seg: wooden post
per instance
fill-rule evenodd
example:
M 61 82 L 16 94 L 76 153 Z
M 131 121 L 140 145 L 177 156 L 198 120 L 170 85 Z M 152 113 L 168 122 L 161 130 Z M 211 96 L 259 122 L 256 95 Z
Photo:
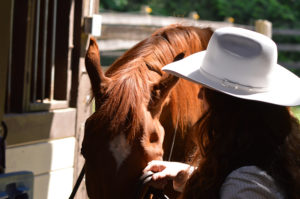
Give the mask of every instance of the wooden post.
M 82 26 L 81 20 L 83 17 L 98 13 L 100 0 L 84 0 L 80 1 L 74 0 L 77 4 L 76 8 L 75 13 L 76 18 L 75 23 L 76 32 L 75 37 L 75 48 L 78 61 L 77 65 L 78 69 L 77 73 L 72 77 L 77 79 L 77 87 L 76 92 L 77 92 L 75 105 L 77 110 L 76 129 L 76 147 L 75 152 L 74 175 L 74 185 L 84 164 L 85 160 L 81 154 L 81 145 L 83 140 L 84 134 L 84 128 L 86 119 L 92 114 L 92 107 L 90 102 L 90 93 L 91 87 L 89 78 L 85 68 L 85 56 L 87 44 L 89 43 L 89 36 L 82 31 Z M 84 178 L 80 185 L 76 194 L 75 199 L 88 199 L 85 183 L 85 178 Z
M 0 52 L 0 122 L 2 121 L 4 113 L 5 105 L 6 82 L 7 80 L 7 70 L 11 62 L 11 50 L 12 30 L 13 10 L 14 0 L 8 0 L 6 1 L 1 1 L 0 10 L 0 25 L 1 29 L 0 34 L 0 41 L 1 45 Z
M 256 20 L 255 25 L 255 30 L 260 33 L 265 35 L 271 38 L 272 36 L 272 23 L 266 20 Z

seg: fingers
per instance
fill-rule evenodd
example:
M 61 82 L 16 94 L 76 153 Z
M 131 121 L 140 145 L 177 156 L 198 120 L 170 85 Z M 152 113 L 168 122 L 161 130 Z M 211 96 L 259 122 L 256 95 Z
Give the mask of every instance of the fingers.
M 176 162 L 172 162 L 155 160 L 150 162 L 149 162 L 145 169 L 144 168 L 144 172 L 152 171 L 154 173 L 152 177 L 153 180 L 164 179 L 173 179 L 177 174 L 179 172 L 186 169 L 189 165 L 181 163 Z
M 166 167 L 165 163 L 164 161 L 154 160 L 150 162 L 149 162 L 145 169 L 144 168 L 144 172 L 150 171 L 155 172 L 159 172 L 165 169 Z
M 165 161 L 155 160 L 150 162 L 149 162 L 145 169 L 144 168 L 144 172 L 148 172 L 150 171 L 154 172 L 151 179 L 151 185 L 157 188 L 163 188 L 166 184 L 168 180 L 175 180 L 175 186 L 179 189 L 183 187 L 187 179 L 190 170 L 194 168 L 190 166 L 190 165 L 182 163 L 176 162 L 171 162 Z M 184 176 L 182 175 L 185 174 Z
M 162 172 L 166 169 L 166 165 L 164 161 L 155 160 L 150 162 L 149 162 L 147 166 L 145 167 L 144 172 L 145 173 L 150 171 L 155 173 L 152 176 L 151 180 L 149 184 L 155 188 L 159 189 L 163 189 L 167 184 L 168 180 L 166 177 L 166 173 L 164 172 Z
M 163 172 L 158 172 L 153 174 L 152 179 L 154 181 L 162 180 L 166 180 L 173 179 L 171 175 L 166 171 L 161 171 Z

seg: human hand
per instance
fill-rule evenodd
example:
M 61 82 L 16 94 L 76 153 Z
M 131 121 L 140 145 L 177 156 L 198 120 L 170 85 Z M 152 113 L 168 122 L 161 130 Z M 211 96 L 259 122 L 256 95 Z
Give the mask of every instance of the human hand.
M 194 167 L 191 166 L 187 164 L 178 162 L 172 162 L 155 160 L 150 162 L 149 162 L 144 171 L 145 172 L 151 171 L 154 172 L 152 179 L 151 185 L 157 188 L 163 189 L 166 184 L 167 184 L 167 180 L 173 180 L 173 186 L 176 191 L 182 191 L 187 180 L 190 175 L 194 170 Z

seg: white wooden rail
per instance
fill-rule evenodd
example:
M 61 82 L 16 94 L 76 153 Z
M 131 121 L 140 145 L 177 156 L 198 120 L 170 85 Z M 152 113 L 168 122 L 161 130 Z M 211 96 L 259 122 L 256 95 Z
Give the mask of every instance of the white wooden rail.
M 113 13 L 101 13 L 102 17 L 102 30 L 101 37 L 98 38 L 98 44 L 102 52 L 102 56 L 106 56 L 106 55 L 114 57 L 122 53 L 115 51 L 125 50 L 130 48 L 137 43 L 150 35 L 158 28 L 176 23 L 186 25 L 191 25 L 199 27 L 209 27 L 214 30 L 221 27 L 232 26 L 239 27 L 256 31 L 271 37 L 275 35 L 300 36 L 300 30 L 272 29 L 272 23 L 266 20 L 256 20 L 255 26 L 251 26 L 229 23 L 231 22 L 219 22 L 200 20 L 196 20 L 188 18 L 154 16 L 143 14 Z M 281 51 L 300 52 L 300 44 L 284 44 L 278 43 L 278 50 Z M 280 63 L 284 66 L 290 69 L 300 69 L 300 63 Z

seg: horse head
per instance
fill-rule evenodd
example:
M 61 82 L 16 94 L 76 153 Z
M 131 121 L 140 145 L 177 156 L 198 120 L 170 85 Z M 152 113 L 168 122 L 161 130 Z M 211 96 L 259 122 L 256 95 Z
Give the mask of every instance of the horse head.
M 178 107 L 184 106 L 187 110 L 190 106 L 187 98 L 193 98 L 196 106 L 201 106 L 196 102 L 200 86 L 192 84 L 171 75 L 165 74 L 160 68 L 169 63 L 206 48 L 211 31 L 205 29 L 205 38 L 201 38 L 200 29 L 196 29 L 191 33 L 186 30 L 180 26 L 174 26 L 160 29 L 150 37 L 139 43 L 114 62 L 105 75 L 101 68 L 99 51 L 96 40 L 92 38 L 86 54 L 86 68 L 91 82 L 93 95 L 95 99 L 95 111 L 86 121 L 84 138 L 82 146 L 82 152 L 85 158 L 86 185 L 89 197 L 93 199 L 133 198 L 135 193 L 138 179 L 142 174 L 143 169 L 150 160 L 163 160 L 166 131 L 175 130 L 170 127 L 177 123 L 183 128 L 196 122 L 200 115 L 199 107 L 194 114 L 183 109 L 179 118 L 174 116 L 179 114 Z M 173 29 L 177 29 L 183 32 L 181 38 L 177 35 L 172 40 Z M 177 104 L 176 99 L 184 101 L 183 104 Z M 188 36 L 186 44 L 181 44 Z M 196 44 L 188 44 L 194 40 L 196 40 Z

